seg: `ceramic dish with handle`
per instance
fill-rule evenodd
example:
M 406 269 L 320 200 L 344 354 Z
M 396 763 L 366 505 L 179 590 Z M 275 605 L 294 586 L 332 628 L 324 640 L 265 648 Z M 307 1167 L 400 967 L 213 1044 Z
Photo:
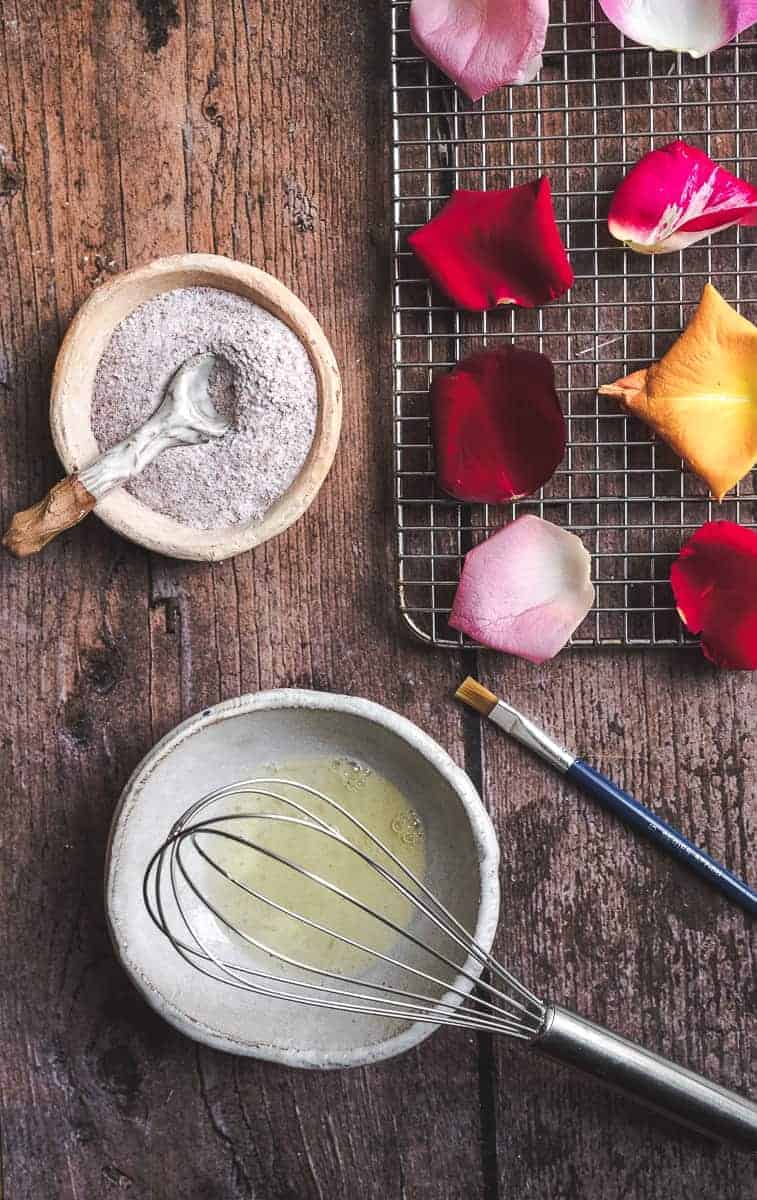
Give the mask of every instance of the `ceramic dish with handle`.
M 121 487 L 101 499 L 94 511 L 105 523 L 121 535 L 149 549 L 178 559 L 219 560 L 241 553 L 281 533 L 305 512 L 318 492 L 332 464 L 337 447 L 341 423 L 341 384 L 337 365 L 331 348 L 318 322 L 298 298 L 274 277 L 253 266 L 215 255 L 187 254 L 159 259 L 119 275 L 95 290 L 78 312 L 65 337 L 56 362 L 51 391 L 51 426 L 55 447 L 69 475 L 91 464 L 100 454 L 89 420 L 98 363 L 117 325 L 141 304 L 161 293 L 187 287 L 206 287 L 229 291 L 250 300 L 274 315 L 294 332 L 307 350 L 317 380 L 318 410 L 314 440 L 301 470 L 291 485 L 261 519 L 209 530 L 196 528 L 154 511 Z
M 340 695 L 285 689 L 240 697 L 209 708 L 178 726 L 147 755 L 126 786 L 114 816 L 106 866 L 106 908 L 111 935 L 122 965 L 145 998 L 162 1016 L 188 1036 L 220 1049 L 300 1067 L 329 1068 L 364 1065 L 390 1057 L 416 1045 L 435 1030 L 431 1023 L 317 1009 L 228 987 L 202 974 L 180 956 L 152 921 L 143 901 L 142 882 L 149 860 L 187 806 L 215 789 L 269 770 L 272 762 L 290 763 L 293 758 L 354 758 L 380 774 L 402 792 L 422 821 L 425 843 L 425 883 L 466 926 L 484 951 L 491 949 L 499 913 L 498 848 L 491 821 L 471 781 L 438 744 L 409 721 L 373 702 Z M 460 989 L 459 1004 L 482 968 L 471 956 L 461 964 L 469 979 L 450 972 L 450 984 Z

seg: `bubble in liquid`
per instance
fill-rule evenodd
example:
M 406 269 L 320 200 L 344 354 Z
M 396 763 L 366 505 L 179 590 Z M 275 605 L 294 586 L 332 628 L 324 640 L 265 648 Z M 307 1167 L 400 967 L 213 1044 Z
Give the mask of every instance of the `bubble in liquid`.
M 391 828 L 404 844 L 410 846 L 416 845 L 423 839 L 423 828 L 419 817 L 413 812 L 399 813 L 391 822 Z
M 334 759 L 332 765 L 347 788 L 354 791 L 364 788 L 372 772 L 370 768 L 364 766 L 353 760 L 343 759 Z

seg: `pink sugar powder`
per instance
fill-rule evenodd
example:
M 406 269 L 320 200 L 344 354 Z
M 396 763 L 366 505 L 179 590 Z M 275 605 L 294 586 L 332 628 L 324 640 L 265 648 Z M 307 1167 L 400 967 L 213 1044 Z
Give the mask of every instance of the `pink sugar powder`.
M 155 411 L 175 370 L 190 356 L 211 350 L 221 358 L 211 386 L 211 397 L 218 410 L 231 418 L 234 428 L 217 442 L 168 450 L 127 486 L 128 491 L 147 506 L 192 527 L 212 529 L 260 519 L 293 482 L 305 462 L 314 437 L 318 406 L 317 381 L 305 346 L 283 322 L 248 299 L 215 288 L 191 287 L 165 292 L 143 303 L 117 326 L 103 354 L 96 373 L 91 418 L 92 429 L 101 452 L 125 438 Z

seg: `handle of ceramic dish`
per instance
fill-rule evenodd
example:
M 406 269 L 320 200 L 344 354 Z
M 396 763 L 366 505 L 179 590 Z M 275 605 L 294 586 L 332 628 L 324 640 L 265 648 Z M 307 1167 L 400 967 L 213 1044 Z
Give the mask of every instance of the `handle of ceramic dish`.
M 19 558 L 28 556 L 38 552 L 61 532 L 78 524 L 95 506 L 96 500 L 75 474 L 57 483 L 44 498 L 29 508 L 18 512 L 13 518 L 3 539 L 3 545 L 10 553 Z
M 593 1075 L 638 1101 L 713 1140 L 731 1141 L 745 1149 L 757 1150 L 757 1104 L 606 1029 L 557 1005 L 548 1008 L 544 1030 L 534 1042 L 535 1047 L 554 1059 L 570 1064 Z

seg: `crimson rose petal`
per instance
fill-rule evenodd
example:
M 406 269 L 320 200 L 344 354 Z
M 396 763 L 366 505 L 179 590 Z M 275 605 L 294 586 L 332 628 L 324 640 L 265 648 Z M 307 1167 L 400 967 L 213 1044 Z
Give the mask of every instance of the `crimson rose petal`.
M 702 650 L 707 658 L 722 668 L 757 670 L 757 532 L 728 521 L 715 521 L 703 525 L 683 546 L 671 570 L 671 582 L 679 615 L 689 632 L 701 635 Z
M 524 307 L 537 307 L 564 294 L 572 286 L 574 276 L 556 224 L 549 180 L 542 177 L 535 181 L 504 190 L 482 191 L 458 190 L 431 221 L 409 236 L 409 244 L 437 286 L 460 308 L 480 311 L 511 302 Z
M 496 504 L 531 494 L 551 477 L 565 453 L 566 435 L 565 422 L 555 388 L 553 364 L 544 354 L 509 345 L 472 354 L 447 373 L 435 378 L 431 394 L 437 477 L 440 487 L 462 501 Z

